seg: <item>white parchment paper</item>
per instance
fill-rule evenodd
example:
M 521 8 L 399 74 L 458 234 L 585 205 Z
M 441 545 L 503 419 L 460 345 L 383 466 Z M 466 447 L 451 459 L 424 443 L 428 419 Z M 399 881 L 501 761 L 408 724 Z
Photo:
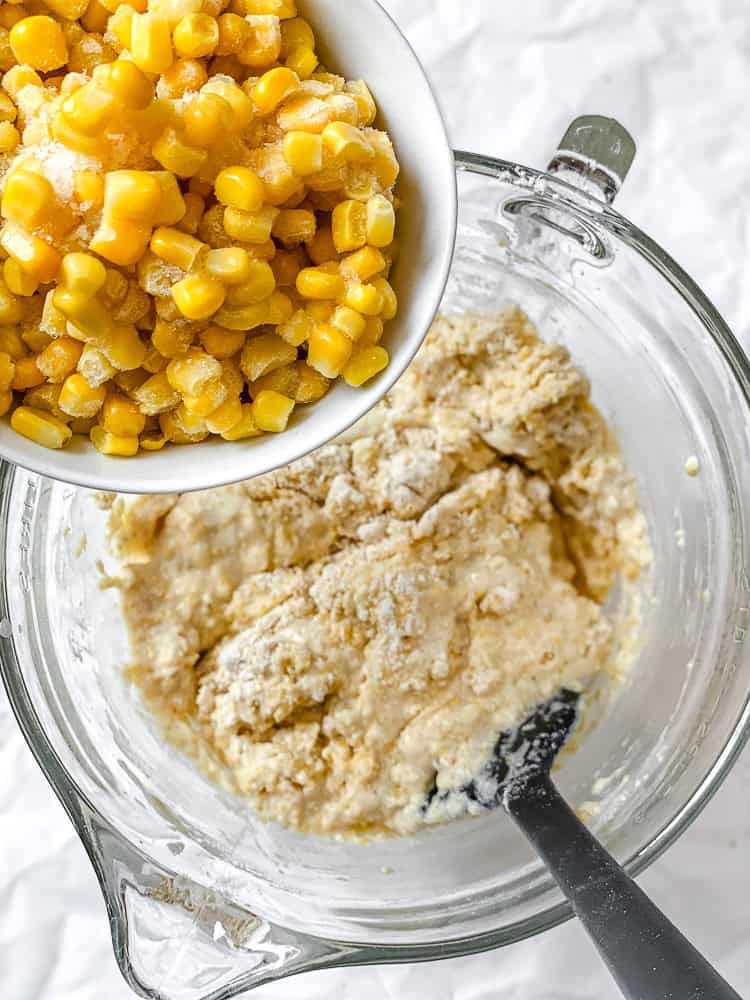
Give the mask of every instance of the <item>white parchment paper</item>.
M 405 31 L 425 64 L 441 100 L 454 145 L 543 167 L 572 117 L 584 112 L 617 116 L 633 133 L 640 147 L 637 160 L 617 206 L 671 252 L 713 299 L 748 349 L 750 345 L 750 43 L 750 4 L 737 0 L 381 0 Z M 16 729 L 4 696 L 0 693 L 0 995 L 6 1000 L 130 1000 L 111 955 L 104 906 L 84 852 Z M 544 936 L 492 954 L 431 965 L 349 970 L 313 974 L 256 991 L 257 1000 L 613 1000 L 619 996 L 581 930 L 573 922 Z M 643 885 L 743 994 L 750 997 L 750 756 L 746 754 L 707 810 L 686 836 L 642 878 Z

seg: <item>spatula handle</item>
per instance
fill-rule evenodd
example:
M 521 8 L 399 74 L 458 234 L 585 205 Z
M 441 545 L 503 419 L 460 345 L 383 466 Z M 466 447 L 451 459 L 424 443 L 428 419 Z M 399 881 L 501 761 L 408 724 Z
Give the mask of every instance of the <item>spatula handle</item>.
M 506 808 L 545 862 L 628 1000 L 742 1000 L 739 996 L 653 903 L 583 825 L 557 791 L 549 775 L 540 774 L 507 795 Z

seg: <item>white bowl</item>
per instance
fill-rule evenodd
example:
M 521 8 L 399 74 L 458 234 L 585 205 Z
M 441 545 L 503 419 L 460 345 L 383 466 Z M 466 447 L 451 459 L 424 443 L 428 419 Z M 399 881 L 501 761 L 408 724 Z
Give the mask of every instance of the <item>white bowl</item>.
M 14 433 L 6 420 L 0 420 L 0 457 L 32 471 L 78 485 L 119 492 L 180 492 L 207 488 L 254 477 L 294 461 L 338 435 L 368 411 L 386 393 L 405 370 L 423 340 L 439 304 L 447 280 L 454 244 L 457 210 L 455 167 L 440 110 L 416 55 L 391 18 L 375 0 L 301 0 L 299 12 L 309 18 L 321 40 L 321 54 L 331 68 L 350 78 L 366 79 L 380 108 L 382 123 L 392 137 L 402 169 L 398 191 L 402 204 L 398 219 L 398 236 L 401 252 L 391 277 L 400 300 L 399 316 L 387 325 L 384 343 L 392 358 L 387 370 L 363 389 L 353 389 L 340 382 L 321 403 L 298 409 L 286 433 L 231 444 L 215 438 L 196 445 L 170 447 L 130 459 L 104 457 L 85 439 L 77 436 L 65 450 L 49 451 Z

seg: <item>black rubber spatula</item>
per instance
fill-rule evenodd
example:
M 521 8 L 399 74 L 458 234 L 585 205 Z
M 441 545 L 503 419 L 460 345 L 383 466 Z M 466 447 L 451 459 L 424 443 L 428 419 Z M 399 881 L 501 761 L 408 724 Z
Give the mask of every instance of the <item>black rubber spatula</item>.
M 564 691 L 534 712 L 520 727 L 501 736 L 491 759 L 473 781 L 456 792 L 431 792 L 430 803 L 459 793 L 490 809 L 502 805 L 544 860 L 628 1000 L 742 1000 L 671 923 L 582 824 L 558 792 L 550 775 L 550 768 L 576 722 L 579 695 Z

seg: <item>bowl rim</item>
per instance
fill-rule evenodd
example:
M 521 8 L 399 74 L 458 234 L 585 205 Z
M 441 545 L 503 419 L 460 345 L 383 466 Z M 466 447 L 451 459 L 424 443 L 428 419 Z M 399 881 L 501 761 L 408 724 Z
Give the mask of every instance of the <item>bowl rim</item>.
M 614 210 L 552 175 L 506 161 L 470 153 L 456 152 L 457 168 L 494 177 L 540 193 L 540 181 L 547 185 L 544 194 L 564 201 L 583 211 L 638 252 L 679 292 L 697 315 L 723 355 L 750 412 L 750 362 L 736 338 L 709 299 L 681 267 L 648 236 Z M 479 953 L 524 940 L 559 925 L 574 916 L 570 904 L 563 900 L 539 912 L 498 929 L 453 939 L 403 943 L 375 943 L 352 939 L 325 942 L 355 949 L 357 954 L 332 956 L 329 965 L 425 961 Z M 17 662 L 12 636 L 0 631 L 0 677 L 26 743 L 87 847 L 91 848 L 81 817 L 86 811 L 107 829 L 111 826 L 88 796 L 81 790 L 57 754 L 42 725 Z M 622 863 L 625 869 L 633 878 L 647 869 L 691 826 L 716 793 L 750 740 L 750 695 L 749 691 L 727 740 L 687 802 L 662 827 L 643 848 Z M 4 460 L 0 464 L 0 523 L 6 522 L 16 469 Z M 164 863 L 125 838 L 119 831 L 112 831 L 138 855 L 161 869 Z M 6 617 L 9 608 L 7 575 L 3 573 L 0 582 L 0 618 Z M 5 535 L 0 540 L 0 552 L 6 544 Z

